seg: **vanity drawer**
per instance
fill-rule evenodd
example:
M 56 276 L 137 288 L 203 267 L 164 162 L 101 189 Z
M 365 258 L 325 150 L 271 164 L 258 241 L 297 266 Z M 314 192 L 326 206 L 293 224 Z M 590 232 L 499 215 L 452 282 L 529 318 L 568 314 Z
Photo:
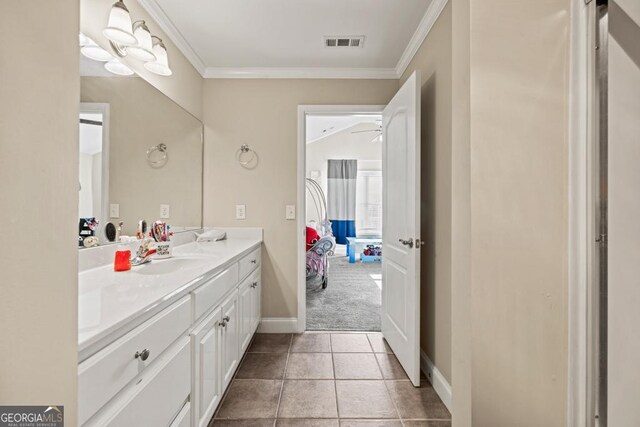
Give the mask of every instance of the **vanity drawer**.
M 244 279 L 245 277 L 260 265 L 261 261 L 261 250 L 262 249 L 258 248 L 243 258 L 239 262 L 239 266 L 240 272 L 239 276 L 240 280 Z
M 191 406 L 190 402 L 186 402 L 181 410 L 171 424 L 170 427 L 191 427 Z
M 181 339 L 158 359 L 158 363 L 143 373 L 137 381 L 126 388 L 111 402 L 85 425 L 90 426 L 128 427 L 132 426 L 149 427 L 174 425 L 178 426 L 187 425 L 184 421 L 185 403 L 188 399 L 191 385 L 190 360 L 190 342 L 189 337 Z M 188 420 L 189 406 L 185 406 Z
M 83 423 L 103 406 L 127 384 L 160 356 L 163 351 L 182 334 L 188 329 L 191 323 L 191 308 L 190 295 L 174 304 L 85 361 L 78 366 L 79 423 Z M 135 358 L 136 352 L 142 352 L 148 349 L 148 357 L 143 362 L 142 357 Z
M 208 281 L 193 292 L 193 310 L 194 320 L 197 320 L 212 308 L 217 305 L 220 299 L 238 283 L 238 264 L 235 263 L 224 271 Z

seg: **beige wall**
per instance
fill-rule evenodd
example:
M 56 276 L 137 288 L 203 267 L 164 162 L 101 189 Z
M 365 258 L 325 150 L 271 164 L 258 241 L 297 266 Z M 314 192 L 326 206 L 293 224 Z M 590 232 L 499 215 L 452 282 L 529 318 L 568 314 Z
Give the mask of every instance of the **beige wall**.
M 426 243 L 421 252 L 421 348 L 444 376 L 447 382 L 451 384 L 451 251 L 452 225 L 451 221 L 452 207 L 452 67 L 452 6 L 450 1 L 444 9 L 401 78 L 401 85 L 416 70 L 420 70 L 422 79 L 421 132 L 422 155 L 421 186 L 421 226 L 422 238 Z
M 486 0 L 481 7 L 471 9 L 471 87 L 471 169 L 472 363 L 473 426 L 564 426 L 566 415 L 567 341 L 567 206 L 568 59 L 569 0 L 541 0 L 534 2 L 515 2 L 508 0 Z
M 202 92 L 203 80 L 201 76 L 164 32 L 160 28 L 153 18 L 148 14 L 136 0 L 127 0 L 126 5 L 130 12 L 133 21 L 145 20 L 152 34 L 156 35 L 161 38 L 166 46 L 169 57 L 169 65 L 173 72 L 172 76 L 166 77 L 156 75 L 147 71 L 140 62 L 132 58 L 123 58 L 122 62 L 126 64 L 143 78 L 168 96 L 196 117 L 202 120 Z M 111 52 L 107 39 L 101 33 L 108 20 L 109 12 L 115 0 L 80 0 L 81 19 L 80 28 L 83 33 L 91 38 L 99 45 Z
M 150 224 L 160 217 L 160 204 L 170 204 L 170 217 L 168 221 L 173 227 L 200 227 L 202 222 L 202 123 L 143 79 L 136 77 L 81 77 L 81 102 L 109 103 L 109 203 L 120 204 L 120 218 L 124 223 L 123 234 L 135 235 L 138 220 L 145 219 Z M 146 152 L 149 147 L 160 143 L 167 144 L 168 161 L 164 167 L 156 169 L 147 164 Z
M 470 191 L 471 100 L 470 67 L 471 0 L 453 0 L 452 5 L 452 165 L 452 240 L 451 307 L 452 335 L 451 339 L 452 355 L 452 424 L 458 427 L 470 427 L 472 423 L 472 327 L 471 310 L 472 306 L 471 291 L 471 214 Z
M 386 104 L 398 89 L 398 80 L 359 80 L 211 79 L 204 83 L 204 112 L 205 134 L 204 225 L 209 226 L 255 226 L 264 228 L 263 277 L 263 317 L 297 317 L 297 282 L 296 221 L 285 221 L 285 204 L 296 204 L 297 154 L 297 106 L 304 104 Z M 245 170 L 234 159 L 240 144 L 250 144 L 260 157 L 260 164 L 254 170 Z M 235 221 L 235 204 L 246 204 L 247 220 Z
M 77 1 L 32 0 L 25 2 L 0 2 L 0 129 L 0 220 L 4 241 L 10 244 L 0 257 L 1 284 L 0 317 L 0 405 L 65 405 L 66 425 L 76 425 L 77 327 L 77 245 L 74 236 L 77 232 L 78 186 L 78 112 L 79 90 L 78 51 L 77 45 L 79 12 Z
M 640 426 L 640 409 L 637 403 L 637 397 L 640 393 L 640 371 L 637 365 L 640 355 L 640 309 L 640 288 L 639 284 L 640 270 L 640 194 L 638 190 L 640 181 L 640 146 L 638 137 L 640 131 L 640 50 L 638 43 L 640 36 L 640 4 L 636 1 L 620 0 L 616 3 L 611 2 L 609 8 L 609 185 L 608 303 L 609 307 L 608 328 L 608 426 Z

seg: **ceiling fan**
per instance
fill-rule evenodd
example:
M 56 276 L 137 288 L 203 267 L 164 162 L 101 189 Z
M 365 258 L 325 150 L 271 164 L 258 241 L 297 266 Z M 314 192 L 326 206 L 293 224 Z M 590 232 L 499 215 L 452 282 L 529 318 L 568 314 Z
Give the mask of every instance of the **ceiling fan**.
M 370 141 L 373 142 L 377 140 L 381 141 L 382 139 L 382 125 L 380 124 L 374 129 L 370 129 L 354 131 L 351 131 L 352 134 L 361 133 L 374 133 L 377 135 Z M 381 123 L 381 120 L 377 120 L 375 121 L 380 121 Z

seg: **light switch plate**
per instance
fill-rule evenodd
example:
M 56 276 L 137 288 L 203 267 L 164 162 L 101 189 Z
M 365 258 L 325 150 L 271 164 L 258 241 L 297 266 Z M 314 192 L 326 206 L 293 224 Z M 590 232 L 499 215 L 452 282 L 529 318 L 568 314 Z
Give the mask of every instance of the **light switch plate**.
M 295 209 L 295 205 L 286 205 L 286 219 L 289 220 L 294 220 L 296 217 Z
M 160 218 L 162 219 L 166 219 L 170 218 L 170 205 L 168 204 L 161 204 L 160 207 Z
M 119 204 L 110 204 L 109 207 L 109 214 L 110 218 L 119 218 Z
M 238 220 L 242 220 L 246 219 L 246 205 L 236 205 L 236 219 Z

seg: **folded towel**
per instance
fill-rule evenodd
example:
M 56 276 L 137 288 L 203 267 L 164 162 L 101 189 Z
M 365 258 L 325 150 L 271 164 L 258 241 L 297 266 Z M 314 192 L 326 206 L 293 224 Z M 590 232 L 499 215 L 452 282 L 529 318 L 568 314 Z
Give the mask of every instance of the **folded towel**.
M 226 238 L 226 232 L 221 230 L 217 230 L 213 229 L 214 230 L 208 230 L 203 233 L 199 234 L 196 233 L 197 237 L 196 242 L 209 242 L 223 240 Z

